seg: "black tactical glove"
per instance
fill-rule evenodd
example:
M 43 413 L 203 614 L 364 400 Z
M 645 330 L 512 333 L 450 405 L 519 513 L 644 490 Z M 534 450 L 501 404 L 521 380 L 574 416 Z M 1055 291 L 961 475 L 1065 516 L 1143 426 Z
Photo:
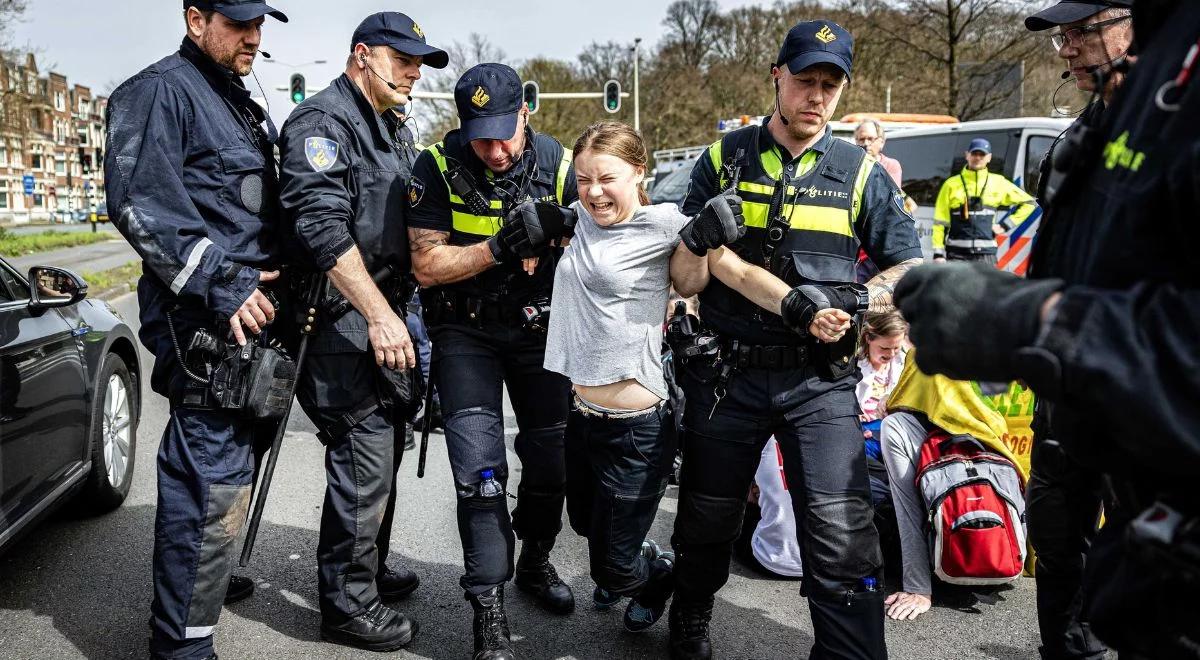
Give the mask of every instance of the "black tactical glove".
M 1035 344 L 1041 327 L 1040 310 L 1045 301 L 1064 286 L 1062 280 L 1026 280 L 984 264 L 955 263 L 921 266 L 909 272 L 896 286 L 893 299 L 910 326 L 910 337 L 916 348 L 917 364 L 924 372 L 942 374 L 960 380 L 1008 381 L 1020 379 L 1018 350 Z
M 841 310 L 853 316 L 866 311 L 869 301 L 866 287 L 860 284 L 848 284 L 832 286 L 805 284 L 795 287 L 785 296 L 781 304 L 781 316 L 785 324 L 793 331 L 806 336 L 810 334 L 809 329 L 818 311 L 831 308 Z
M 532 200 L 526 200 L 515 207 L 509 212 L 502 227 L 497 234 L 488 239 L 488 244 L 497 263 L 502 264 L 513 260 L 536 257 L 550 240 L 543 228 L 536 205 Z
M 683 242 L 689 250 L 698 256 L 705 256 L 709 250 L 730 244 L 744 236 L 746 230 L 742 213 L 742 199 L 734 193 L 725 193 L 710 199 L 699 213 L 687 223 L 679 233 Z
M 566 237 L 573 237 L 575 227 L 578 217 L 576 212 L 573 208 L 545 202 L 537 202 L 535 206 L 542 229 L 548 240 L 556 240 Z

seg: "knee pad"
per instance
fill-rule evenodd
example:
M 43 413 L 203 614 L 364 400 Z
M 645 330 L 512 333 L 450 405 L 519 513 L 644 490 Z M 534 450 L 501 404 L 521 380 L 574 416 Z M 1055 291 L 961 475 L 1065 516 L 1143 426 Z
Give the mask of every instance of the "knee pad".
M 740 532 L 746 504 L 744 498 L 736 498 L 718 497 L 696 492 L 685 488 L 680 493 L 679 509 L 676 521 L 674 535 L 675 543 L 681 546 L 691 545 L 695 546 L 728 543 L 732 543 Z
M 494 479 L 503 486 L 507 483 L 508 473 L 503 431 L 503 421 L 499 411 L 481 407 L 476 407 L 455 411 L 445 416 L 444 423 L 448 454 L 458 497 L 463 498 L 471 497 L 478 493 L 478 487 L 482 482 L 481 473 L 486 470 L 493 470 Z
M 808 503 L 806 516 L 801 529 L 805 537 L 805 590 L 816 596 L 835 599 L 844 597 L 846 592 L 863 592 L 863 578 L 871 578 L 879 584 L 882 562 L 878 533 L 873 522 L 873 511 L 866 496 L 849 494 L 833 497 L 812 497 Z

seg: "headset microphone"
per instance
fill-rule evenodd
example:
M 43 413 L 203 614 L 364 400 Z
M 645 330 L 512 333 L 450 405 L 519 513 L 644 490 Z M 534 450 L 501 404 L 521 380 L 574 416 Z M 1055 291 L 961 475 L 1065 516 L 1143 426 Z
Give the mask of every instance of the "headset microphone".
M 1061 75 L 1061 80 L 1066 80 L 1071 77 L 1071 73 L 1068 69 L 1068 71 L 1064 71 Z
M 260 49 L 259 52 L 266 59 L 270 59 L 272 58 L 271 54 L 264 50 Z
M 385 79 L 376 72 L 374 70 L 366 61 L 365 57 L 360 55 L 360 63 L 364 64 L 368 70 L 386 84 L 390 89 L 394 91 L 398 90 L 398 86 L 392 82 Z
M 777 78 L 774 83 L 775 84 L 776 98 L 776 107 L 780 115 L 781 123 L 785 126 L 789 125 L 789 122 L 783 112 L 781 106 L 780 102 L 780 98 L 779 83 Z

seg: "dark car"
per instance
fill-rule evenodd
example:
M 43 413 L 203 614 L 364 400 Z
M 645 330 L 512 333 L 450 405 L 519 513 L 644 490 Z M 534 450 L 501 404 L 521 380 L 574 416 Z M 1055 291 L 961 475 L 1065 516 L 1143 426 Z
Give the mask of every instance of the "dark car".
M 34 266 L 25 278 L 0 258 L 0 552 L 52 511 L 67 506 L 72 514 L 97 514 L 119 507 L 129 491 L 133 470 L 140 405 L 139 360 L 134 333 L 105 301 L 85 300 L 88 285 L 76 274 L 56 267 Z
M 670 172 L 656 181 L 649 193 L 650 201 L 655 204 L 671 202 L 681 206 L 688 192 L 691 174 L 694 167 L 695 161 L 691 161 Z

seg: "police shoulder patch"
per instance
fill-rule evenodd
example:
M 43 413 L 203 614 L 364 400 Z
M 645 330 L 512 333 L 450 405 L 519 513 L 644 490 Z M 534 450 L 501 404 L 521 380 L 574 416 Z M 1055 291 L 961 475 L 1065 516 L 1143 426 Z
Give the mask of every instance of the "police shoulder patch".
M 338 143 L 330 139 L 319 137 L 309 137 L 305 139 L 305 155 L 307 160 L 315 172 L 322 172 L 328 170 L 335 164 L 338 157 L 339 149 Z
M 413 177 L 410 183 L 408 195 L 408 199 L 410 208 L 415 208 L 420 202 L 425 191 L 425 184 L 419 177 Z
M 906 197 L 903 191 L 897 190 L 893 193 L 892 199 L 893 203 L 901 214 L 906 217 L 912 217 L 907 208 L 906 207 Z

